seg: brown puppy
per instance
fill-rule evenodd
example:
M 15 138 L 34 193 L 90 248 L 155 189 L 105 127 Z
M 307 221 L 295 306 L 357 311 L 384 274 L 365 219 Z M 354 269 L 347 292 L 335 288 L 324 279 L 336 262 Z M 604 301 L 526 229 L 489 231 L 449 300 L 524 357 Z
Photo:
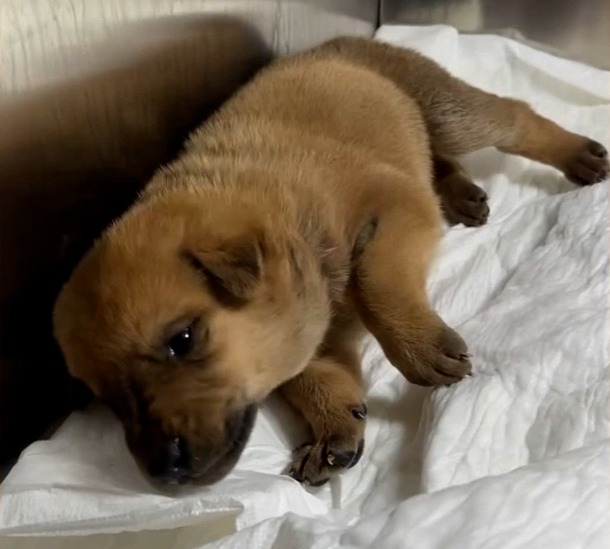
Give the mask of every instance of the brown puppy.
M 362 452 L 366 409 L 360 383 L 359 345 L 365 327 L 376 337 L 390 361 L 411 382 L 424 385 L 453 384 L 472 371 L 465 342 L 431 309 L 425 293 L 426 274 L 440 237 L 442 208 L 450 221 L 475 225 L 484 223 L 488 214 L 485 193 L 471 182 L 452 156 L 488 146 L 556 166 L 573 180 L 586 185 L 605 178 L 609 168 L 604 147 L 536 115 L 526 104 L 473 89 L 417 53 L 362 39 L 337 39 L 306 53 L 277 61 L 253 80 L 191 136 L 183 156 L 157 173 L 133 208 L 109 228 L 76 269 L 56 303 L 55 332 L 72 374 L 86 382 L 122 418 L 131 450 L 152 477 L 170 483 L 215 483 L 233 467 L 251 431 L 257 403 L 278 388 L 311 425 L 312 441 L 294 452 L 293 476 L 316 485 L 357 462 Z

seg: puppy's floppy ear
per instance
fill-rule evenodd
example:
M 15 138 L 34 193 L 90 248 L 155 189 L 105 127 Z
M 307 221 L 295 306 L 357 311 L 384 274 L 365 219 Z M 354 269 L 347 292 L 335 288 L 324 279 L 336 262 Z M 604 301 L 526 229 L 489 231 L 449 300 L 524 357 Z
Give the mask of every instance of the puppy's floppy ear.
M 234 238 L 223 242 L 213 249 L 191 249 L 188 254 L 190 260 L 205 276 L 211 288 L 222 301 L 243 302 L 252 298 L 263 276 L 263 246 L 261 240 L 252 234 Z

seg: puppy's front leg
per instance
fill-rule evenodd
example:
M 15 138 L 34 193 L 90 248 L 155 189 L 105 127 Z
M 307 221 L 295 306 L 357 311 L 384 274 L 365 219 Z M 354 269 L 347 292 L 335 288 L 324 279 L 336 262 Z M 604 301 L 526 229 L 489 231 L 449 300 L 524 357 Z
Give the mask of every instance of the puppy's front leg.
M 303 372 L 280 387 L 279 391 L 303 416 L 311 427 L 312 439 L 294 451 L 290 475 L 296 479 L 314 486 L 322 485 L 332 477 L 355 465 L 363 453 L 365 420 L 367 413 L 361 386 L 360 358 L 357 346 L 359 339 L 353 330 L 338 329 L 332 327 L 318 355 Z
M 445 385 L 457 382 L 471 371 L 466 345 L 460 336 L 445 324 L 429 305 L 425 289 L 428 266 L 435 250 L 440 234 L 438 217 L 430 214 L 430 207 L 426 208 L 427 202 L 417 202 L 413 197 L 395 201 L 395 206 L 380 213 L 374 234 L 355 260 L 354 271 L 355 298 L 364 323 L 379 342 L 391 363 L 411 382 L 422 385 Z

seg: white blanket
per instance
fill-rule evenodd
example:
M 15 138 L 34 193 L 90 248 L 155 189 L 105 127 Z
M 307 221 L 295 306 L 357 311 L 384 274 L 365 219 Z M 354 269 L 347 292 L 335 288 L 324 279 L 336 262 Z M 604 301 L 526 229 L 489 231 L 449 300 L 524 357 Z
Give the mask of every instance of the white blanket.
M 355 468 L 323 487 L 311 490 L 282 475 L 292 448 L 302 440 L 301 424 L 274 399 L 261 412 L 251 440 L 233 473 L 221 483 L 171 496 L 153 491 L 134 467 L 122 440 L 121 428 L 106 410 L 96 407 L 73 415 L 50 441 L 38 442 L 27 449 L 3 485 L 0 500 L 0 534 L 47 535 L 37 542 L 31 537 L 0 540 L 4 547 L 147 547 L 181 547 L 256 548 L 327 549 L 332 547 L 425 548 L 562 548 L 605 549 L 610 538 L 610 458 L 608 352 L 608 182 L 578 190 L 553 169 L 491 151 L 483 151 L 464 159 L 475 179 L 489 194 L 492 213 L 488 225 L 481 228 L 454 227 L 446 233 L 429 285 L 431 299 L 442 316 L 464 336 L 474 355 L 475 375 L 452 387 L 430 390 L 408 385 L 389 365 L 374 342 L 368 343 L 365 358 L 370 415 L 363 458 Z M 381 27 L 377 38 L 421 50 L 464 79 L 487 90 L 524 99 L 541 113 L 572 129 L 610 145 L 610 74 L 551 56 L 499 37 L 461 36 L 448 27 Z M 91 533 L 105 534 L 85 540 L 79 536 Z

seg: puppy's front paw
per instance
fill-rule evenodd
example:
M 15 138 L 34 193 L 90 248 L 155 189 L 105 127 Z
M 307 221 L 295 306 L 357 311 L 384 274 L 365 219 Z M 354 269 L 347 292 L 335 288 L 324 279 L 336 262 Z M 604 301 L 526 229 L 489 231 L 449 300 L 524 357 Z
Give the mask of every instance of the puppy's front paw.
M 345 418 L 350 425 L 345 424 L 345 429 L 338 429 L 335 433 L 321 439 L 306 443 L 294 450 L 289 475 L 300 482 L 316 487 L 325 484 L 331 478 L 356 465 L 362 456 L 364 445 L 364 426 L 367 410 L 364 404 L 351 407 L 347 412 L 350 416 Z
M 411 367 L 407 369 L 405 375 L 410 382 L 424 386 L 437 385 L 448 385 L 458 382 L 466 376 L 471 375 L 472 367 L 467 346 L 458 333 L 444 325 L 439 331 L 437 336 L 428 341 L 416 344 L 411 351 L 412 361 Z
M 608 159 L 608 153 L 605 147 L 599 143 L 589 139 L 585 139 L 581 148 L 566 165 L 564 172 L 567 178 L 574 183 L 581 185 L 588 185 L 600 182 L 607 178 L 610 172 L 610 165 Z

